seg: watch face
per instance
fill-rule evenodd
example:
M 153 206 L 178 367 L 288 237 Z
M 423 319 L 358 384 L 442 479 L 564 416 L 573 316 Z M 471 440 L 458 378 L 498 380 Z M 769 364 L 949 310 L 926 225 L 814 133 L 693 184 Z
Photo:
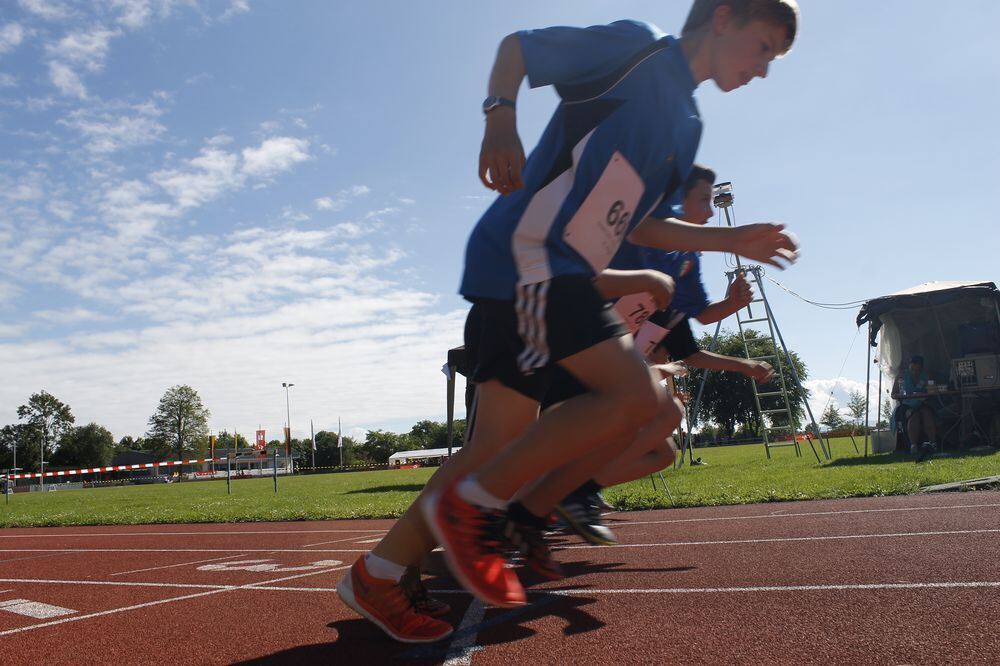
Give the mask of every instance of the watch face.
M 496 97 L 488 97 L 483 104 L 483 111 L 488 112 L 500 106 L 501 104 L 500 99 Z

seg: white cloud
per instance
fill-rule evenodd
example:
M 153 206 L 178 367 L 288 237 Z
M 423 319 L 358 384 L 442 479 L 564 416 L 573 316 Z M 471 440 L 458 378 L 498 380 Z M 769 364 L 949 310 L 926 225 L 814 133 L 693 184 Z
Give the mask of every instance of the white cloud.
M 54 21 L 63 20 L 72 17 L 72 12 L 63 2 L 59 2 L 55 0 L 20 0 L 21 6 L 27 11 L 45 20 Z
M 264 140 L 260 146 L 255 148 L 245 148 L 242 152 L 244 161 L 243 172 L 252 176 L 269 177 L 286 170 L 300 162 L 310 159 L 308 151 L 309 144 L 307 140 L 288 137 L 275 137 Z
M 314 199 L 313 204 L 317 210 L 326 211 L 340 211 L 347 207 L 351 202 L 355 198 L 369 194 L 372 191 L 366 185 L 353 185 L 352 187 L 341 190 L 333 197 L 326 196 Z
M 809 404 L 814 416 L 818 421 L 829 404 L 833 404 L 846 416 L 848 412 L 846 408 L 849 401 L 851 392 L 857 391 L 864 395 L 866 387 L 864 383 L 845 377 L 808 380 L 803 382 L 804 387 L 810 391 Z M 877 397 L 873 386 L 871 400 L 871 419 L 874 423 L 877 409 L 876 404 Z
M 91 73 L 99 72 L 103 67 L 109 50 L 110 39 L 121 35 L 120 31 L 98 27 L 93 29 L 69 33 L 57 42 L 48 44 L 45 49 L 49 58 L 49 79 L 64 95 L 73 96 L 83 99 L 87 97 L 87 92 L 78 72 L 79 68 Z
M 231 0 L 230 5 L 220 17 L 220 20 L 227 20 L 237 15 L 249 12 L 250 10 L 249 0 Z
M 188 161 L 182 168 L 158 171 L 151 175 L 151 180 L 173 197 L 181 208 L 188 208 L 200 205 L 215 198 L 224 192 L 242 186 L 245 180 L 240 170 L 239 156 L 214 148 L 204 148 L 198 156 Z
M 93 72 L 99 71 L 103 66 L 108 52 L 111 39 L 120 35 L 119 31 L 99 27 L 86 31 L 79 31 L 70 33 L 54 44 L 47 45 L 46 50 L 49 56 L 55 60 L 82 67 L 87 70 Z
M 41 310 L 33 313 L 34 318 L 46 322 L 60 324 L 68 324 L 84 322 L 92 322 L 105 321 L 110 318 L 106 315 L 95 311 L 80 307 L 76 307 L 60 310 Z
M 335 210 L 336 202 L 332 198 L 328 197 L 322 197 L 314 200 L 314 205 L 317 210 Z
M 81 109 L 74 111 L 65 119 L 58 122 L 80 132 L 87 141 L 87 150 L 99 154 L 107 154 L 123 149 L 153 143 L 167 130 L 157 119 L 162 112 L 152 104 L 133 105 L 131 114 L 120 114 L 109 112 L 97 112 Z
M 12 51 L 20 45 L 24 38 L 25 32 L 22 26 L 18 23 L 8 23 L 0 27 L 0 55 Z
M 168 16 L 176 0 L 110 0 L 110 5 L 112 9 L 118 12 L 117 22 L 129 29 L 138 29 L 147 25 L 154 14 L 161 18 Z
M 11 87 L 15 87 L 17 84 L 17 79 L 12 75 L 4 72 L 0 72 L 0 88 Z
M 49 65 L 49 76 L 50 80 L 61 93 L 68 96 L 73 96 L 84 100 L 87 96 L 87 91 L 80 78 L 71 68 L 64 64 L 59 62 L 51 62 Z

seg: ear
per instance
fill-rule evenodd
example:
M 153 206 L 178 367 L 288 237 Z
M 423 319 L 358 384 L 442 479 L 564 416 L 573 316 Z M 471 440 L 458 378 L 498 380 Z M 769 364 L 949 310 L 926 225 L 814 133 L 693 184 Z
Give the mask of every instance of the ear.
M 727 4 L 722 4 L 715 8 L 713 12 L 711 25 L 713 32 L 718 35 L 723 33 L 729 26 L 733 19 L 732 7 Z

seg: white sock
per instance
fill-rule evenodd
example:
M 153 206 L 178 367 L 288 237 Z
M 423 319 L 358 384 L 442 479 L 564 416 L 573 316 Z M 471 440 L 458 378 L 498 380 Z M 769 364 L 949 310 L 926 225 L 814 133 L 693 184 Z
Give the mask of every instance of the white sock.
M 399 582 L 405 573 L 406 567 L 377 556 L 370 552 L 365 557 L 365 567 L 370 575 L 375 578 Z
M 457 491 L 458 495 L 466 501 L 481 507 L 492 509 L 504 509 L 508 501 L 496 497 L 483 489 L 474 476 L 469 476 L 458 484 Z

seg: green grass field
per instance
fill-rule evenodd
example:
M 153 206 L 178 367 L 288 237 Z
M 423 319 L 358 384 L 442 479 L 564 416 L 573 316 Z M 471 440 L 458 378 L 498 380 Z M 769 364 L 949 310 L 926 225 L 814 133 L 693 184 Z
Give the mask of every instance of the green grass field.
M 400 516 L 420 490 L 434 469 L 418 469 L 281 477 L 277 496 L 270 478 L 232 481 L 233 495 L 227 495 L 225 481 L 193 482 L 38 493 L 17 493 L 8 504 L 0 504 L 0 526 L 11 527 L 70 525 L 270 521 L 390 517 Z M 865 458 L 855 453 L 849 439 L 833 440 L 834 462 L 819 465 L 806 445 L 803 458 L 796 458 L 790 447 L 773 451 L 774 459 L 767 460 L 761 445 L 699 449 L 695 452 L 709 464 L 663 472 L 677 506 L 720 505 L 807 499 L 904 494 L 915 492 L 922 486 L 1000 474 L 1000 453 L 994 452 L 933 459 L 917 465 L 906 456 L 882 455 Z M 655 492 L 649 478 L 607 490 L 607 498 L 623 509 L 665 508 L 672 505 L 658 482 Z

